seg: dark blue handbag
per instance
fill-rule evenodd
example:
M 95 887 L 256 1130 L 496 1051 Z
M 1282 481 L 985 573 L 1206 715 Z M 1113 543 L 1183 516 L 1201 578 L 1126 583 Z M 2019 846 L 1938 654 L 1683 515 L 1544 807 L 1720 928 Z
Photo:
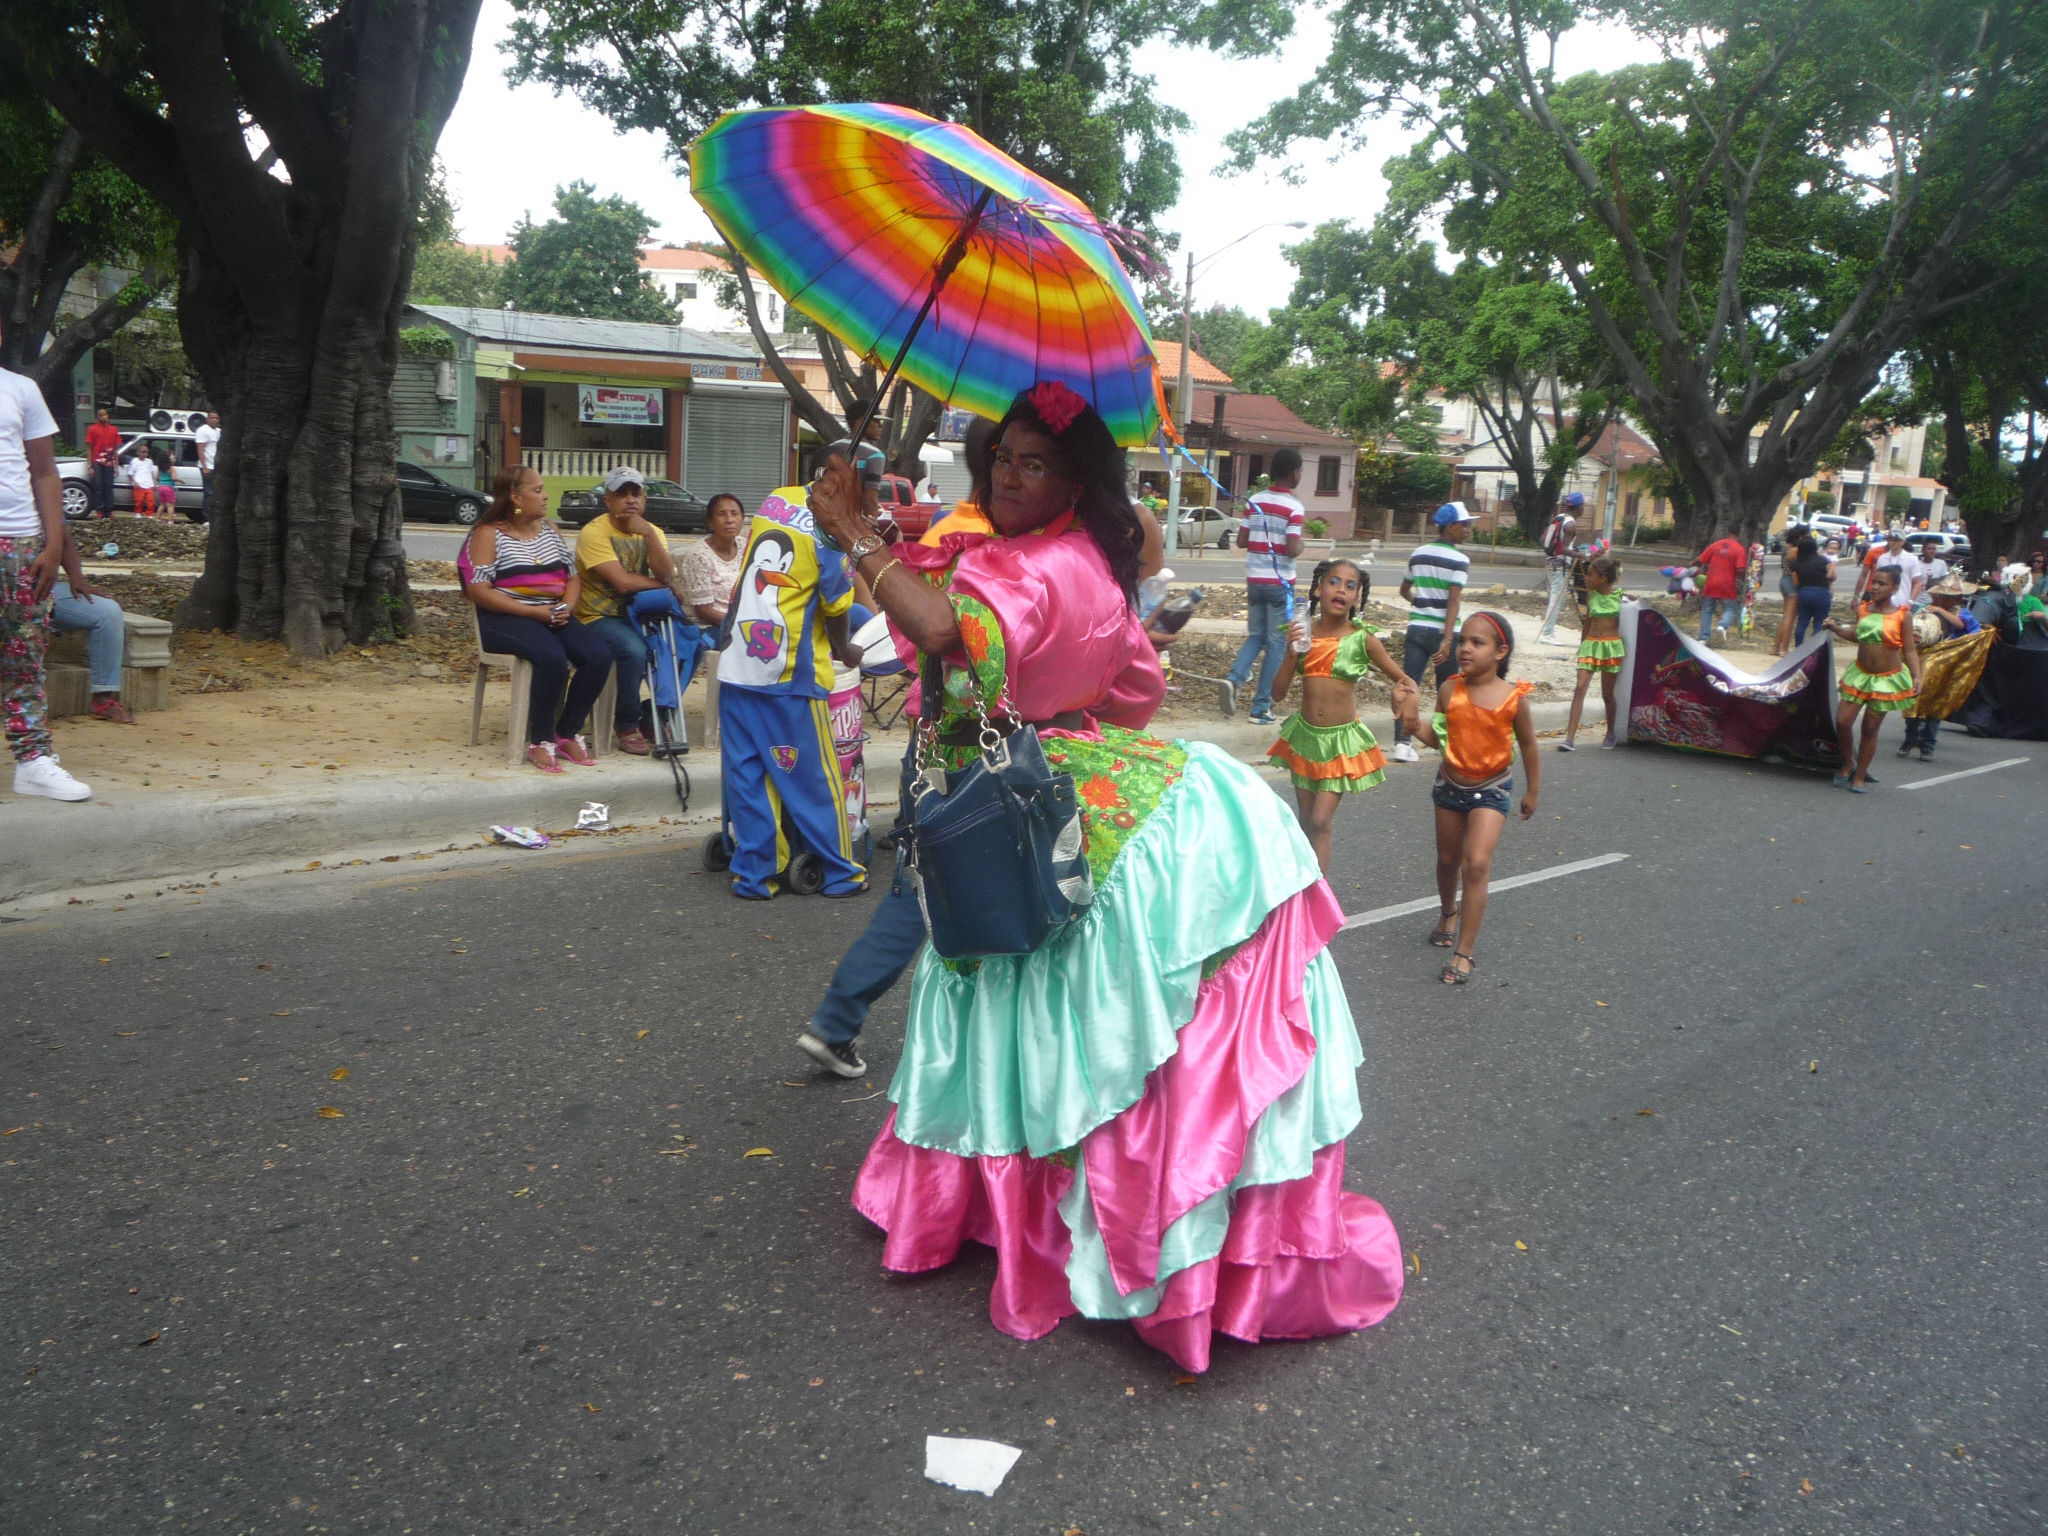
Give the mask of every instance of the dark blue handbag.
M 1030 953 L 1092 902 L 1093 888 L 1072 776 L 1051 770 L 1033 725 L 992 720 L 977 698 L 981 756 L 960 770 L 949 772 L 931 757 L 936 725 L 920 721 L 920 771 L 911 786 L 910 826 L 904 838 L 930 940 L 938 954 L 951 961 Z M 942 698 L 939 669 L 928 661 L 924 675 L 925 714 L 934 721 Z

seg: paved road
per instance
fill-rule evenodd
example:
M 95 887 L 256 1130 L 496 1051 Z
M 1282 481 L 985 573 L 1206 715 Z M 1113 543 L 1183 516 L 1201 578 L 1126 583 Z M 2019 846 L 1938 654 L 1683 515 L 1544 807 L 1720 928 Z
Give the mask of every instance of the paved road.
M 56 913 L 0 926 L 11 990 L 0 1040 L 0 1317 L 11 1364 L 0 1415 L 0 1530 L 133 1532 L 1088 1533 L 1969 1532 L 2037 1531 L 2048 1479 L 2041 1182 L 2048 1063 L 2038 983 L 2048 749 L 1946 736 L 1936 770 L 1881 760 L 1882 791 L 1855 799 L 1800 774 L 1643 748 L 1547 757 L 1541 817 L 1506 834 L 1500 876 L 1617 852 L 1626 860 L 1496 896 L 1472 987 L 1443 989 L 1418 916 L 1356 928 L 1334 942 L 1367 1041 L 1367 1121 L 1350 1146 L 1352 1184 L 1385 1200 L 1421 1270 L 1393 1317 L 1363 1336 L 1219 1352 L 1193 1385 L 1122 1327 L 1076 1323 L 1027 1345 L 989 1329 L 985 1253 L 920 1280 L 889 1279 L 846 1191 L 887 1100 L 809 1071 L 788 1043 L 864 903 L 734 904 L 679 845 L 554 851 L 438 873 L 424 863 Z M 1431 892 L 1425 770 L 1408 769 L 1339 818 L 1337 889 L 1356 914 Z M 927 1433 L 995 1437 L 1025 1453 L 992 1501 L 921 1480 Z M 902 1035 L 900 993 L 876 1017 L 870 1051 L 884 1083 Z M 1909 792 L 1898 785 L 2019 755 L 2026 764 Z

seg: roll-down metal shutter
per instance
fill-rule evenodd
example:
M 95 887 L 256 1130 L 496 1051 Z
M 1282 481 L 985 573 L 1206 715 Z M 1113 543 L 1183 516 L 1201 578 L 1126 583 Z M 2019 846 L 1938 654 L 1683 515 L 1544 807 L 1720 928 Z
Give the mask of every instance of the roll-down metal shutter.
M 726 491 L 739 496 L 750 513 L 759 507 L 768 494 L 783 484 L 786 475 L 789 416 L 788 398 L 779 391 L 721 392 L 699 386 L 687 395 L 687 437 L 684 474 L 686 486 L 702 499 Z

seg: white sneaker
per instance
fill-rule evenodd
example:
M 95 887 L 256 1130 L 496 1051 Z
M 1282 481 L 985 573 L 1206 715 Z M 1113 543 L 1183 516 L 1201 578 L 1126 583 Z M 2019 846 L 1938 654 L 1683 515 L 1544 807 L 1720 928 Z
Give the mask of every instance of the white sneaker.
M 13 781 L 13 793 L 22 796 L 39 796 L 67 802 L 83 801 L 90 797 L 91 789 L 62 768 L 55 754 L 45 754 L 16 765 Z
M 1420 753 L 1410 742 L 1397 742 L 1386 753 L 1389 760 L 1404 763 L 1413 763 L 1419 761 Z

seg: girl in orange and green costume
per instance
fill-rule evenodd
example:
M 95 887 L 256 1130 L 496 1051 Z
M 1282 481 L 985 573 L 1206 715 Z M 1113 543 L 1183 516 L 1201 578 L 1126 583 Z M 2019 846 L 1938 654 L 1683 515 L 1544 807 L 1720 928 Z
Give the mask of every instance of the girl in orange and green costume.
M 1828 628 L 1840 637 L 1858 645 L 1856 661 L 1844 669 L 1838 687 L 1837 729 L 1845 764 L 1832 782 L 1857 794 L 1867 793 L 1867 776 L 1885 713 L 1905 712 L 1918 696 L 1922 665 L 1908 607 L 1890 608 L 1899 577 L 1897 566 L 1879 566 L 1870 579 L 1867 600 L 1859 606 L 1859 616 L 1853 628 L 1838 621 L 1828 620 Z M 1860 743 L 1854 734 L 1857 714 L 1863 715 Z
M 1576 657 L 1577 679 L 1564 740 L 1558 745 L 1561 752 L 1576 751 L 1576 736 L 1590 683 L 1597 674 L 1600 680 L 1607 725 L 1602 747 L 1615 747 L 1616 682 L 1626 655 L 1626 642 L 1620 637 L 1621 594 L 1614 589 L 1621 573 L 1620 563 L 1611 555 L 1602 555 L 1590 562 L 1587 575 L 1588 597 L 1583 637 Z
M 1290 631 L 1290 644 L 1273 681 L 1273 697 L 1284 698 L 1298 665 L 1303 681 L 1302 708 L 1282 721 L 1268 760 L 1289 773 L 1296 790 L 1299 821 L 1327 878 L 1336 809 L 1342 795 L 1371 788 L 1383 781 L 1385 760 L 1372 733 L 1357 717 L 1355 684 L 1370 665 L 1378 668 L 1392 687 L 1395 714 L 1413 730 L 1420 694 L 1359 612 L 1363 586 L 1362 572 L 1351 560 L 1334 560 L 1319 564 L 1312 579 L 1310 615 L 1296 620 Z

